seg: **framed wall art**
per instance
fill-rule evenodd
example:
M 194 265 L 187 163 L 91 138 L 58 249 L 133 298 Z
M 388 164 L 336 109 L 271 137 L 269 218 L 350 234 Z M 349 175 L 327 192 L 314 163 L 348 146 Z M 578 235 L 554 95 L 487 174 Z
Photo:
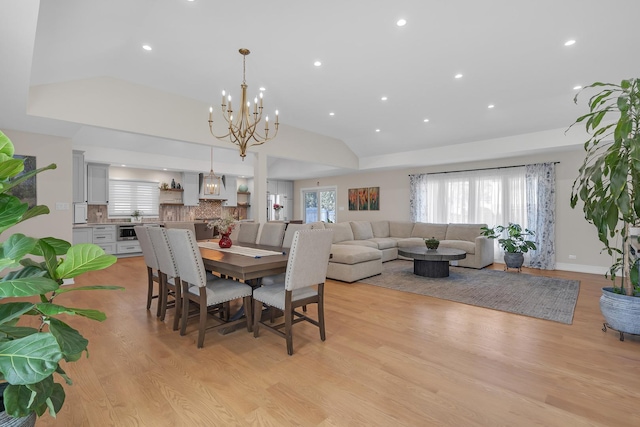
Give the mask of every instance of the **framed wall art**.
M 354 188 L 348 190 L 348 204 L 350 212 L 358 210 L 362 211 L 371 210 L 379 210 L 379 187 L 366 187 L 364 188 Z

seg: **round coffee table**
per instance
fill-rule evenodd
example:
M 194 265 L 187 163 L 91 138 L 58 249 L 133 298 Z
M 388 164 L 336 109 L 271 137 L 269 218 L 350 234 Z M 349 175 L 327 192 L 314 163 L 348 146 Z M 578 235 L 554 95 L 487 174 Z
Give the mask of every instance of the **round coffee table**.
M 427 249 L 426 246 L 414 247 L 398 248 L 398 254 L 405 257 L 414 259 L 414 274 L 426 277 L 435 278 L 449 277 L 449 261 L 462 259 L 466 258 L 466 252 L 462 250 L 449 248 L 440 248 L 436 250 Z

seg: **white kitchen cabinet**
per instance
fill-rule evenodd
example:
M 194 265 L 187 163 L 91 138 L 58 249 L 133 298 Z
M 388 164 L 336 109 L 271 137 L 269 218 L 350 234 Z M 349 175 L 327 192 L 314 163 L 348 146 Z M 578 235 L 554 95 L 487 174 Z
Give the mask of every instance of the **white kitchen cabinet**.
M 92 233 L 93 229 L 90 227 L 77 227 L 79 228 L 74 227 L 72 234 L 72 240 L 73 244 L 88 243 L 93 243 Z
M 130 254 L 142 252 L 141 249 L 140 245 L 138 241 L 125 241 L 121 242 L 117 242 L 117 254 Z
M 267 193 L 270 194 L 278 194 L 278 181 L 276 180 L 267 180 Z
M 98 225 L 92 227 L 93 231 L 93 235 L 92 242 L 97 245 L 101 247 L 107 254 L 116 254 L 116 225 Z
M 72 198 L 74 203 L 81 203 L 86 201 L 86 192 L 85 188 L 86 184 L 86 167 L 84 161 L 84 152 L 82 151 L 73 150 L 73 158 L 72 169 L 73 179 L 72 185 L 73 191 Z
M 184 206 L 199 206 L 199 174 L 194 172 L 183 172 L 183 183 L 182 187 L 184 191 L 182 195 L 183 197 L 183 202 Z
M 89 163 L 87 166 L 87 204 L 108 204 L 109 188 L 109 164 L 103 164 Z
M 222 189 L 221 193 L 221 197 L 227 200 L 222 204 L 225 206 L 237 206 L 237 177 L 233 176 L 228 176 L 228 174 L 225 178 L 225 184 Z

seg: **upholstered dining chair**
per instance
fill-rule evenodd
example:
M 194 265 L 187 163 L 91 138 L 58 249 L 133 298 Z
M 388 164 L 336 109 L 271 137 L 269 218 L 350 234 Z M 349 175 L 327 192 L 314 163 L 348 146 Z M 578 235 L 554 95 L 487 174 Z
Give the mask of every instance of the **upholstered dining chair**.
M 291 224 L 291 223 L 286 226 L 286 228 L 282 242 L 282 248 L 290 249 L 295 232 L 299 230 L 308 229 L 312 228 L 311 224 Z M 277 275 L 267 276 L 261 279 L 261 284 L 265 286 L 271 285 L 277 283 L 283 283 L 285 278 L 285 272 Z M 303 307 L 303 310 L 306 311 L 306 307 Z
M 282 245 L 286 224 L 282 222 L 267 222 L 262 224 L 260 234 L 257 243 L 263 245 L 281 247 Z
M 239 226 L 238 238 L 238 243 L 245 243 L 256 244 L 260 223 L 256 222 L 241 222 L 237 225 Z
M 162 287 L 158 271 L 158 263 L 156 254 L 150 240 L 148 232 L 149 227 L 141 226 L 135 226 L 134 229 L 143 254 L 143 256 L 147 269 L 148 290 L 147 293 L 147 310 L 150 310 L 151 304 L 153 299 L 158 299 L 156 314 L 157 318 L 161 316 L 162 300 L 161 302 Z M 158 283 L 158 292 L 154 294 L 154 283 Z
M 294 235 L 287 265 L 284 283 L 265 286 L 255 289 L 253 294 L 255 315 L 253 327 L 254 337 L 258 337 L 260 325 L 286 339 L 288 355 L 293 355 L 293 324 L 304 321 L 319 327 L 321 341 L 326 339 L 324 316 L 324 287 L 332 243 L 332 230 L 297 230 Z M 262 321 L 260 313 L 263 305 L 279 309 L 284 312 L 284 323 L 272 325 Z M 296 307 L 317 303 L 317 321 L 297 311 Z
M 188 230 L 176 229 L 167 229 L 166 233 L 169 239 L 170 246 L 176 261 L 182 285 L 182 310 L 180 334 L 185 335 L 186 333 L 189 303 L 197 304 L 199 321 L 197 347 L 202 348 L 206 329 L 212 329 L 216 330 L 225 327 L 229 327 L 242 322 L 246 322 L 247 330 L 251 332 L 251 302 L 252 288 L 248 285 L 229 279 L 216 278 L 208 280 L 203 261 L 194 234 Z M 211 327 L 207 327 L 208 312 L 218 312 L 223 309 L 224 303 L 241 298 L 244 299 L 245 317 L 231 322 L 225 322 L 218 318 L 213 318 L 220 323 Z
M 178 221 L 169 221 L 164 223 L 165 228 L 170 229 L 184 229 L 191 230 L 194 234 L 194 236 L 196 232 L 194 222 Z
M 160 320 L 164 321 L 169 303 L 169 297 L 173 295 L 173 304 L 175 309 L 173 327 L 174 331 L 178 329 L 181 312 L 181 286 L 178 268 L 173 254 L 164 228 L 156 227 L 149 227 L 148 233 L 158 261 L 158 271 L 161 282 L 161 311 Z

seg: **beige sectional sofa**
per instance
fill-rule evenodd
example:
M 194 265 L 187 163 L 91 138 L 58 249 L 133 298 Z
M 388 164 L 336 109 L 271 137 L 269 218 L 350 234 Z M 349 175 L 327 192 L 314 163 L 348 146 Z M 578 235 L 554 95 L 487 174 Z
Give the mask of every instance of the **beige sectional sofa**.
M 382 262 L 398 259 L 398 247 L 424 246 L 423 238 L 436 237 L 440 242 L 440 246 L 465 250 L 466 258 L 457 262 L 460 267 L 482 268 L 493 263 L 494 257 L 494 241 L 481 235 L 481 229 L 486 224 L 440 224 L 393 221 L 352 221 L 340 223 L 313 223 L 312 228 L 329 228 L 333 230 L 332 256 L 327 273 L 328 278 L 347 282 L 351 282 L 382 273 Z

